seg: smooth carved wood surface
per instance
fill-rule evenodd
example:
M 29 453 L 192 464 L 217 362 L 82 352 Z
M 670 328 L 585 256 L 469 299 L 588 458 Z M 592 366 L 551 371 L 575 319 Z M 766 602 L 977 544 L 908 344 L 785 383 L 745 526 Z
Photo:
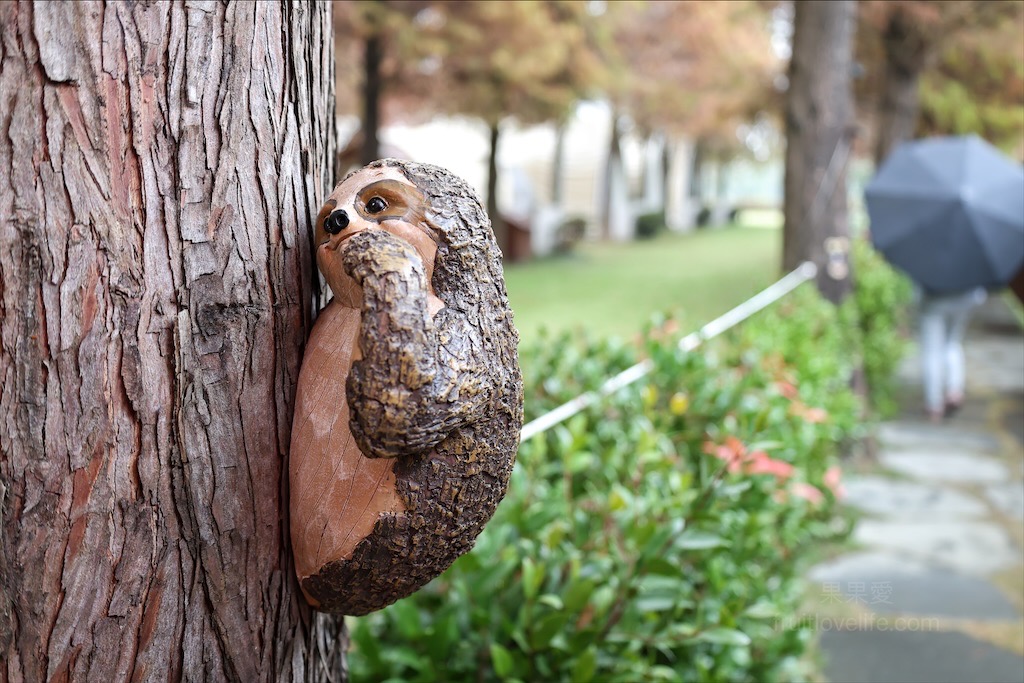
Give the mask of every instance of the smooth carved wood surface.
M 332 30 L 330 3 L 112 2 L 4 2 L 0 8 L 0 681 L 339 681 L 344 674 L 340 623 L 310 610 L 293 575 L 288 523 L 287 450 L 302 349 L 312 320 L 311 214 L 331 185 L 334 131 Z
M 315 323 L 300 374 L 291 452 L 291 523 L 297 573 L 309 601 L 323 611 L 357 615 L 374 611 L 416 591 L 470 549 L 505 493 L 517 449 L 522 420 L 522 388 L 517 353 L 518 340 L 506 294 L 500 256 L 484 211 L 465 182 L 437 167 L 384 159 L 350 175 L 331 193 L 319 215 L 315 241 L 318 266 L 336 296 Z M 345 211 L 344 229 L 332 234 L 324 228 L 329 215 Z
M 330 560 L 350 556 L 358 542 L 368 535 L 380 514 L 404 512 L 405 508 L 395 489 L 394 460 L 362 457 L 348 426 L 350 416 L 345 387 L 346 376 L 336 371 L 336 367 L 349 367 L 359 357 L 358 340 L 360 309 L 344 306 L 335 299 L 321 312 L 306 349 L 307 357 L 317 359 L 303 368 L 296 404 L 296 417 L 291 448 L 294 507 L 308 512 L 292 519 L 296 567 L 299 577 L 308 577 Z M 348 520 L 346 525 L 334 523 L 339 519 Z

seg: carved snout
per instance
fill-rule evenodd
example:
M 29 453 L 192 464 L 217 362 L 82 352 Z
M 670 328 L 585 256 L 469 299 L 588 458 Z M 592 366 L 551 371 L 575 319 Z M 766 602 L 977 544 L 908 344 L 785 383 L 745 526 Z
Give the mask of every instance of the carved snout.
M 376 226 L 366 221 L 357 213 L 351 213 L 343 209 L 336 209 L 329 214 L 323 223 L 323 228 L 327 238 L 320 243 L 332 252 L 338 250 L 345 241 L 359 232 Z
M 334 211 L 329 215 L 325 221 L 324 226 L 325 231 L 332 235 L 336 235 L 346 228 L 350 223 L 348 215 L 344 209 Z

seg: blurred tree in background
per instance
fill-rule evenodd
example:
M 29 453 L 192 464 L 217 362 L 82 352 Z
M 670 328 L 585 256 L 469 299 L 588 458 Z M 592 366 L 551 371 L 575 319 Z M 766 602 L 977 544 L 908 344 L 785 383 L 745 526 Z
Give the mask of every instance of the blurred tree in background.
M 383 123 L 424 121 L 438 114 L 471 116 L 485 122 L 491 133 L 487 202 L 500 242 L 506 242 L 497 204 L 497 148 L 502 122 L 510 118 L 522 124 L 555 122 L 551 195 L 555 204 L 561 201 L 563 129 L 579 99 L 604 99 L 613 110 L 599 209 L 608 236 L 613 169 L 622 167 L 620 137 L 625 131 L 662 148 L 661 178 L 645 176 L 644 181 L 666 183 L 675 139 L 692 142 L 691 195 L 696 193 L 706 161 L 722 163 L 745 151 L 740 124 L 770 119 L 781 131 L 790 84 L 784 75 L 794 3 L 765 0 L 730 2 L 576 2 L 565 0 L 530 2 L 444 2 L 436 0 L 377 0 L 334 3 L 338 59 L 364 68 L 338 70 L 338 114 L 359 116 L 363 124 L 345 160 L 350 166 L 382 156 L 376 132 Z M 875 159 L 884 157 L 896 142 L 918 135 L 976 133 L 1020 155 L 1024 154 L 1024 58 L 1019 47 L 1024 24 L 1024 3 L 993 0 L 861 0 L 856 9 L 856 62 L 852 64 L 857 121 L 863 133 L 852 152 L 859 155 L 868 144 Z M 812 56 L 810 68 L 824 68 Z
M 1020 43 L 1024 30 L 1024 2 L 997 0 L 869 0 L 860 2 L 857 56 L 864 73 L 857 85 L 858 117 L 874 131 L 874 160 L 879 163 L 901 141 L 921 135 L 974 133 L 1019 155 L 1024 153 L 1024 56 Z
M 695 135 L 703 152 L 733 150 L 740 146 L 734 127 L 761 107 L 781 66 L 770 49 L 767 4 L 752 2 L 591 3 L 554 0 L 539 2 L 438 2 L 378 0 L 364 3 L 336 2 L 335 18 L 338 58 L 365 64 L 363 72 L 338 73 L 339 113 L 360 115 L 363 123 L 357 144 L 363 164 L 379 156 L 377 131 L 382 121 L 420 121 L 436 114 L 469 115 L 483 120 L 491 130 L 488 211 L 496 218 L 496 148 L 502 120 L 513 116 L 519 123 L 565 122 L 579 99 L 606 96 L 617 114 L 627 115 L 643 135 Z M 609 167 L 618 161 L 620 126 L 614 125 L 609 147 Z M 556 170 L 562 160 L 560 147 L 553 153 Z M 495 219 L 495 231 L 503 243 L 502 228 Z M 555 170 L 553 196 L 560 196 Z
M 419 121 L 436 114 L 467 115 L 484 120 L 490 131 L 487 206 L 499 244 L 505 248 L 508 236 L 497 209 L 497 154 L 501 122 L 510 116 L 525 124 L 564 119 L 578 99 L 596 92 L 604 73 L 590 29 L 592 17 L 585 3 L 556 0 L 534 2 L 378 2 L 339 4 L 335 22 L 340 35 L 353 35 L 362 45 L 365 66 L 362 93 L 364 99 L 362 137 L 363 163 L 378 157 L 377 130 L 380 124 L 380 101 L 385 96 L 391 117 Z M 351 81 L 343 86 L 349 94 L 356 92 Z M 360 50 L 359 44 L 340 47 L 345 50 Z
M 436 65 L 428 92 L 420 92 L 418 99 L 430 111 L 453 115 L 464 114 L 484 120 L 490 131 L 488 170 L 487 208 L 500 246 L 507 245 L 507 232 L 497 208 L 498 189 L 497 154 L 502 121 L 510 116 L 523 124 L 562 120 L 569 115 L 578 99 L 596 93 L 604 76 L 591 29 L 593 18 L 585 3 L 550 0 L 543 2 L 455 2 L 437 3 L 429 10 L 433 16 L 428 29 L 444 49 L 429 56 Z
M 739 0 L 735 2 L 658 2 L 611 5 L 612 33 L 605 56 L 610 71 L 606 93 L 613 107 L 613 124 L 608 148 L 611 161 L 605 173 L 604 211 L 606 227 L 611 178 L 610 168 L 620 155 L 619 115 L 627 116 L 643 136 L 686 136 L 696 140 L 697 164 L 710 156 L 734 153 L 741 145 L 736 133 L 737 127 L 763 110 L 771 97 L 773 79 L 784 66 L 771 50 L 769 22 L 770 5 Z M 670 162 L 666 153 L 659 181 L 664 184 Z

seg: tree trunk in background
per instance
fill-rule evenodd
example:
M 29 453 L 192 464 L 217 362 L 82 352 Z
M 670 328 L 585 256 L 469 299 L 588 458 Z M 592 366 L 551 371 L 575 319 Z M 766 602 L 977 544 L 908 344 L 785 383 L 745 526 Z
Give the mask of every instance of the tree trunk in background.
M 379 35 L 373 34 L 365 39 L 364 66 L 364 86 L 363 90 L 364 116 L 362 125 L 363 133 L 363 141 L 361 155 L 361 163 L 365 165 L 379 158 L 379 134 L 380 122 L 379 111 L 381 92 L 381 77 L 380 70 L 383 47 L 381 43 L 382 39 Z
M 618 124 L 619 114 L 614 108 L 611 113 L 611 121 L 608 152 L 602 183 L 601 212 L 602 227 L 601 238 L 606 240 L 611 238 L 612 232 L 612 217 L 615 168 L 621 165 L 621 151 L 620 136 Z
M 783 269 L 789 271 L 808 259 L 819 265 L 818 287 L 828 299 L 837 303 L 850 291 L 849 236 L 846 189 L 846 163 L 849 156 L 853 118 L 851 77 L 853 36 L 856 4 L 853 0 L 795 2 L 793 49 L 789 72 L 789 89 L 786 105 L 787 148 L 786 153 Z M 833 258 L 827 259 L 827 246 Z
M 562 206 L 564 199 L 564 151 L 567 122 L 560 122 L 556 124 L 556 133 L 555 144 L 552 168 L 551 187 L 551 203 L 556 206 Z
M 490 219 L 497 244 L 507 259 L 509 255 L 509 242 L 507 226 L 500 215 L 498 201 L 498 166 L 497 161 L 500 130 L 500 122 L 492 122 L 490 126 L 490 144 L 488 160 L 487 191 L 487 211 Z
M 0 510 L 0 681 L 338 681 L 344 677 L 344 623 L 311 612 L 297 588 L 289 541 L 287 458 L 294 393 L 304 341 L 311 322 L 311 218 L 331 184 L 334 132 L 332 23 L 329 3 L 29 3 L 1 4 L 0 130 Z
M 879 103 L 877 136 L 875 148 L 875 163 L 880 165 L 900 142 L 913 138 L 916 129 L 919 111 L 919 79 L 926 67 L 930 54 L 927 27 L 898 7 L 891 12 L 888 23 L 882 35 L 882 42 L 885 54 L 885 70 Z
M 694 201 L 701 205 L 703 199 L 702 184 L 702 176 L 707 154 L 705 138 L 697 137 L 694 143 L 694 147 L 690 177 L 689 181 L 688 196 Z
M 660 161 L 661 179 L 663 210 L 667 215 L 668 210 L 670 191 L 670 178 L 673 160 L 672 155 L 671 140 L 667 134 L 663 138 L 662 152 Z
M 698 136 L 695 140 L 689 181 L 688 196 L 691 207 L 694 227 L 698 229 L 706 227 L 710 216 L 710 208 L 706 201 L 704 174 L 709 155 L 708 145 L 706 139 Z

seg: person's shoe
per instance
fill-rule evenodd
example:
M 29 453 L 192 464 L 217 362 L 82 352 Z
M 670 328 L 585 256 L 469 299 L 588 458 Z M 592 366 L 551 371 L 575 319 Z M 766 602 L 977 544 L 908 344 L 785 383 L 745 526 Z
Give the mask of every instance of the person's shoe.
M 951 417 L 957 413 L 962 408 L 963 402 L 963 397 L 959 396 L 946 399 L 944 413 L 945 417 Z
M 933 424 L 941 424 L 945 416 L 945 412 L 942 410 L 936 410 L 926 409 L 926 414 L 929 422 Z

